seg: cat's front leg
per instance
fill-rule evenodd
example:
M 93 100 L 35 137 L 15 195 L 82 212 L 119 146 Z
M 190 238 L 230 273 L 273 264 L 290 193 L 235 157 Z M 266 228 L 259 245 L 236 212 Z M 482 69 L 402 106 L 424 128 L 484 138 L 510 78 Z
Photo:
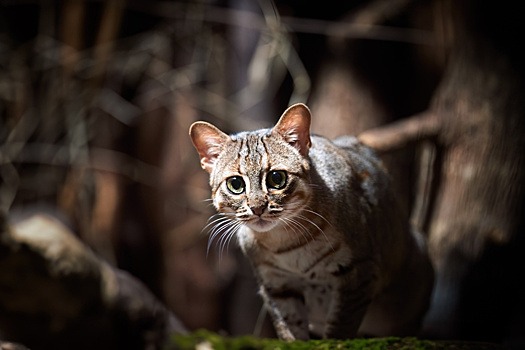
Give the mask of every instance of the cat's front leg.
M 334 290 L 329 310 L 325 332 L 325 338 L 347 339 L 355 337 L 374 295 L 374 287 L 376 280 L 373 273 L 367 274 L 362 272 L 357 274 L 354 269 L 344 270 L 340 272 L 343 275 L 337 276 L 337 286 Z
M 270 287 L 260 286 L 260 292 L 265 304 L 271 315 L 275 329 L 280 339 L 291 341 L 299 339 L 304 340 L 309 340 L 307 312 L 304 301 L 304 297 L 300 292 L 289 289 L 278 289 Z

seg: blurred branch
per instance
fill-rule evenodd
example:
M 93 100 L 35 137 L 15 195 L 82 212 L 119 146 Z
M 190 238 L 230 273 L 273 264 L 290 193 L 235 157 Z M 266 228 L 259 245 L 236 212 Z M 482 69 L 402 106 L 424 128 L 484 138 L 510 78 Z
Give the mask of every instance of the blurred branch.
M 362 132 L 358 137 L 361 142 L 374 149 L 380 152 L 387 152 L 399 149 L 410 143 L 426 139 L 432 138 L 437 136 L 440 128 L 439 120 L 434 113 L 429 111 L 419 114 L 379 127 Z
M 30 350 L 24 346 L 20 344 L 9 342 L 0 341 L 0 350 Z
M 158 185 L 159 169 L 152 165 L 143 162 L 126 154 L 114 150 L 90 147 L 90 159 L 88 162 L 80 161 L 72 157 L 68 148 L 60 145 L 40 143 L 9 143 L 0 146 L 0 165 L 4 165 L 12 163 L 32 163 L 68 167 L 77 167 L 94 170 L 98 170 L 111 172 L 126 176 L 133 180 L 149 186 L 155 187 Z
M 96 64 L 93 71 L 94 87 L 98 87 L 108 64 L 114 46 L 113 44 L 117 38 L 125 5 L 125 0 L 113 0 L 105 2 L 105 4 L 101 22 L 95 44 L 94 51 L 94 57 Z
M 83 49 L 84 45 L 83 29 L 85 25 L 85 0 L 68 0 L 63 3 L 62 14 L 63 19 L 61 29 L 63 44 L 61 50 L 62 62 L 64 70 L 65 76 L 70 76 L 74 69 L 80 58 L 79 52 Z
M 132 349 L 158 348 L 169 333 L 186 333 L 185 327 L 151 293 L 148 289 L 132 276 L 100 260 L 64 226 L 51 216 L 37 214 L 21 220 L 12 227 L 1 225 L 0 238 L 0 315 L 3 336 L 31 345 L 55 349 L 120 348 L 126 343 Z
M 362 18 L 358 16 L 360 23 L 349 21 L 331 21 L 285 16 L 280 17 L 282 25 L 290 32 L 305 33 L 356 39 L 380 40 L 406 42 L 415 44 L 434 45 L 433 33 L 427 31 L 410 28 L 402 28 L 390 26 L 377 25 L 373 22 L 395 12 L 392 7 L 387 7 L 384 11 L 373 16 L 369 12 Z M 195 21 L 204 21 L 232 26 L 236 26 L 263 31 L 267 29 L 267 23 L 263 15 L 252 12 L 209 5 L 207 7 L 207 11 L 203 14 L 196 15 L 184 10 L 184 5 L 167 2 L 144 5 L 131 4 L 130 6 L 151 14 L 171 19 Z M 400 6 L 406 1 L 398 0 Z M 236 18 L 235 22 L 232 18 Z
M 20 183 L 20 176 L 16 168 L 10 163 L 6 164 L 0 164 L 0 178 L 3 183 L 0 189 L 0 216 L 2 212 L 7 213 L 11 207 L 15 200 L 17 192 L 18 192 Z M 0 224 L 1 226 L 1 219 Z
M 283 17 L 283 22 L 292 32 L 315 34 L 333 37 L 355 39 L 363 39 L 387 41 L 402 42 L 423 45 L 434 45 L 433 33 L 424 30 L 409 28 L 404 28 L 372 24 L 361 24 L 345 22 L 339 22 L 291 17 Z
M 382 23 L 392 18 L 405 11 L 408 6 L 414 2 L 414 0 L 373 0 L 365 3 L 364 7 L 355 12 L 357 13 L 351 15 L 351 22 L 362 24 L 371 25 Z

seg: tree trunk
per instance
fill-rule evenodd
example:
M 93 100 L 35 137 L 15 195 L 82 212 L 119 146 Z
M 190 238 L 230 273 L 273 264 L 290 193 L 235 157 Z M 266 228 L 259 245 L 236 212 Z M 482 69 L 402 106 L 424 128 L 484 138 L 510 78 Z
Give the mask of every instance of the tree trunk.
M 426 323 L 427 332 L 432 335 L 447 337 L 475 338 L 479 340 L 501 340 L 514 335 L 505 333 L 513 315 L 518 315 L 520 302 L 516 293 L 523 295 L 524 287 L 519 276 L 523 276 L 525 265 L 517 246 L 523 242 L 522 232 L 518 232 L 523 222 L 523 206 L 525 174 L 525 129 L 524 125 L 525 111 L 524 88 L 519 43 L 508 36 L 522 32 L 523 26 L 515 15 L 518 11 L 499 2 L 484 4 L 474 1 L 461 2 L 443 1 L 442 6 L 451 10 L 448 24 L 452 30 L 447 69 L 433 101 L 431 109 L 439 121 L 437 171 L 435 175 L 435 196 L 427 221 L 430 254 L 437 270 L 436 286 L 430 311 Z M 488 256 L 491 260 L 488 265 L 485 261 Z
M 515 3 L 464 1 L 460 3 L 447 0 L 437 0 L 435 4 L 436 22 L 442 25 L 442 46 L 436 51 L 445 50 L 446 66 L 440 84 L 436 90 L 429 110 L 381 128 L 365 131 L 359 136 L 362 141 L 382 152 L 398 149 L 422 139 L 433 140 L 434 147 L 433 169 L 426 181 L 429 192 L 418 194 L 427 196 L 428 208 L 422 218 L 416 218 L 428 236 L 428 248 L 437 273 L 432 303 L 425 322 L 425 335 L 435 337 L 518 342 L 523 338 L 525 307 L 521 298 L 525 291 L 525 285 L 520 277 L 525 273 L 524 199 L 525 195 L 525 115 L 523 53 L 519 42 L 512 36 L 523 31 L 523 21 L 518 17 L 521 12 Z

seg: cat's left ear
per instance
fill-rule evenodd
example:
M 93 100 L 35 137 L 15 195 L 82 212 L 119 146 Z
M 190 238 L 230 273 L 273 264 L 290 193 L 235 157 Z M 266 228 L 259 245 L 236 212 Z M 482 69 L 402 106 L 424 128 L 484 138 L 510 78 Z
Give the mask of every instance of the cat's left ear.
M 199 121 L 192 124 L 189 131 L 190 136 L 195 147 L 201 158 L 201 167 L 209 173 L 212 172 L 216 159 L 220 154 L 225 143 L 229 140 L 229 136 L 213 125 L 206 122 Z
M 272 130 L 272 132 L 276 132 L 282 136 L 288 143 L 298 149 L 302 156 L 307 156 L 311 145 L 310 132 L 311 113 L 308 107 L 300 102 L 289 107 L 282 115 L 277 123 Z

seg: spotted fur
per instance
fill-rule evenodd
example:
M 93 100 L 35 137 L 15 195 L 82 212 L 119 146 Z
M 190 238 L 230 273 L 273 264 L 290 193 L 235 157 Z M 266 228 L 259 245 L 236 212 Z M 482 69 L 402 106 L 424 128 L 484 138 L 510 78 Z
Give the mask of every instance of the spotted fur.
M 260 285 L 260 293 L 271 314 L 278 335 L 285 340 L 306 339 L 311 337 L 348 338 L 361 334 L 382 336 L 415 334 L 427 306 L 432 284 L 432 270 L 422 247 L 410 232 L 407 217 L 401 213 L 390 190 L 389 178 L 380 161 L 371 150 L 352 137 L 343 137 L 332 142 L 322 137 L 310 135 L 310 111 L 304 104 L 297 104 L 287 109 L 273 128 L 227 135 L 209 123 L 197 122 L 190 127 L 190 136 L 200 156 L 202 168 L 209 172 L 213 203 L 219 213 L 212 220 L 210 242 L 217 239 L 223 248 L 235 236 L 252 265 Z

